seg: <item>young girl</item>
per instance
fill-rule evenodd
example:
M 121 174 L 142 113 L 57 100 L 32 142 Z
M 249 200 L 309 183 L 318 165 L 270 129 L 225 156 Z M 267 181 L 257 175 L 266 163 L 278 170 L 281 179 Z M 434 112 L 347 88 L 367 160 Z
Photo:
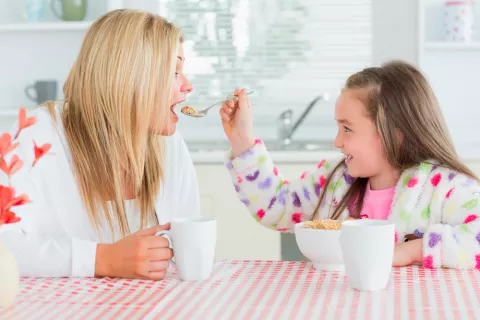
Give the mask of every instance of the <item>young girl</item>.
M 22 276 L 47 277 L 85 277 L 102 276 L 159 280 L 163 278 L 173 253 L 166 239 L 153 234 L 167 227 L 172 218 L 199 215 L 199 196 L 194 168 L 184 141 L 175 131 L 178 118 L 174 110 L 176 104 L 184 100 L 193 87 L 183 73 L 184 56 L 181 30 L 157 15 L 129 10 L 117 10 L 109 12 L 95 21 L 87 33 L 77 59 L 71 69 L 64 87 L 65 102 L 52 102 L 31 111 L 29 115 L 37 117 L 37 123 L 19 136 L 20 146 L 15 150 L 25 162 L 25 167 L 12 178 L 12 185 L 19 194 L 27 193 L 32 202 L 17 209 L 21 222 L 0 227 L 0 241 L 8 246 L 15 255 Z M 53 149 L 33 169 L 28 166 L 34 159 L 33 138 L 38 144 L 50 143 Z
M 480 268 L 480 185 L 475 174 L 459 160 L 431 88 L 421 73 L 411 65 L 401 62 L 391 62 L 381 67 L 365 69 L 349 77 L 335 107 L 335 119 L 339 128 L 334 144 L 345 155 L 338 161 L 321 160 L 314 171 L 303 173 L 300 179 L 287 182 L 277 170 L 261 140 L 253 138 L 252 109 L 244 90 L 239 90 L 238 105 L 231 99 L 223 105 L 220 112 L 225 132 L 231 143 L 232 153 L 226 161 L 238 195 L 261 225 L 281 231 L 292 231 L 294 224 L 311 219 L 344 219 L 350 216 L 355 218 L 388 219 L 396 224 L 395 267 L 421 262 L 426 268 Z

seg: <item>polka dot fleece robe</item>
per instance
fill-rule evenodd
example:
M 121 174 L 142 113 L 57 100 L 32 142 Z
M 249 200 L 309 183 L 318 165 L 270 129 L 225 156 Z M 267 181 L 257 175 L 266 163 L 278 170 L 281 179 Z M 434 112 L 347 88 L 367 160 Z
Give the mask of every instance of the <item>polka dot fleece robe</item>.
M 424 268 L 480 268 L 480 184 L 464 175 L 430 163 L 422 163 L 417 167 L 404 171 L 397 185 L 388 220 L 394 222 L 396 227 L 396 241 L 403 241 L 405 234 L 413 234 L 423 238 L 424 258 Z M 257 221 L 266 227 L 285 232 L 292 232 L 295 223 L 309 220 L 324 188 L 327 188 L 326 198 L 320 207 L 318 218 L 323 219 L 329 218 L 354 179 L 342 170 L 337 171 L 328 186 L 326 179 L 339 160 L 330 162 L 326 160 L 320 161 L 314 171 L 302 173 L 300 178 L 289 182 L 283 178 L 274 165 L 261 140 L 257 139 L 253 148 L 233 160 L 229 151 L 226 161 L 226 165 L 231 175 L 237 194 Z M 342 214 L 341 219 L 348 217 L 349 213 L 347 208 Z

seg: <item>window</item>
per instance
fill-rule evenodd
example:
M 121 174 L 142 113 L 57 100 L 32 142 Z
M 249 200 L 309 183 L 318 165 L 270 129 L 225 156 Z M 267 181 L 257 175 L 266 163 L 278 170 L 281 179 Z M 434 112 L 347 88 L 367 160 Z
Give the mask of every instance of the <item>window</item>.
M 298 114 L 310 101 L 323 92 L 328 92 L 332 98 L 327 107 L 316 107 L 315 114 L 333 125 L 333 103 L 347 76 L 372 64 L 372 0 L 184 0 L 160 1 L 159 13 L 180 26 L 184 30 L 186 42 L 184 48 L 188 61 L 184 69 L 195 87 L 189 99 L 189 104 L 203 107 L 221 99 L 238 87 L 245 87 L 256 92 L 251 98 L 253 103 L 257 122 L 272 124 L 281 111 L 291 108 Z M 206 120 L 210 123 L 218 122 L 218 117 Z

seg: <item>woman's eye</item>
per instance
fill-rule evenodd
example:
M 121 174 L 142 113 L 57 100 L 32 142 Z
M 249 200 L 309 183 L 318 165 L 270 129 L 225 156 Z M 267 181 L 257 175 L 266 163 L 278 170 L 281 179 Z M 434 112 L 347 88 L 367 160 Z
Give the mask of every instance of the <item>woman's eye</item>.
M 351 131 L 348 127 L 344 126 L 345 132 L 351 132 Z

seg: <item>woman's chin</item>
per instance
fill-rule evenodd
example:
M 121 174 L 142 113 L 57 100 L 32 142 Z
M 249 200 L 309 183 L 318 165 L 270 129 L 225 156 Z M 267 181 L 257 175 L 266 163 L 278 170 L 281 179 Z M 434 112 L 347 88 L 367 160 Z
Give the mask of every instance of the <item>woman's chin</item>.
M 167 128 L 162 129 L 159 133 L 160 135 L 165 136 L 169 136 L 173 135 L 176 131 L 176 124 L 172 124 Z
M 173 123 L 168 126 L 161 129 L 155 128 L 150 128 L 149 131 L 152 134 L 160 135 L 165 136 L 169 136 L 173 135 L 176 131 L 176 123 Z

